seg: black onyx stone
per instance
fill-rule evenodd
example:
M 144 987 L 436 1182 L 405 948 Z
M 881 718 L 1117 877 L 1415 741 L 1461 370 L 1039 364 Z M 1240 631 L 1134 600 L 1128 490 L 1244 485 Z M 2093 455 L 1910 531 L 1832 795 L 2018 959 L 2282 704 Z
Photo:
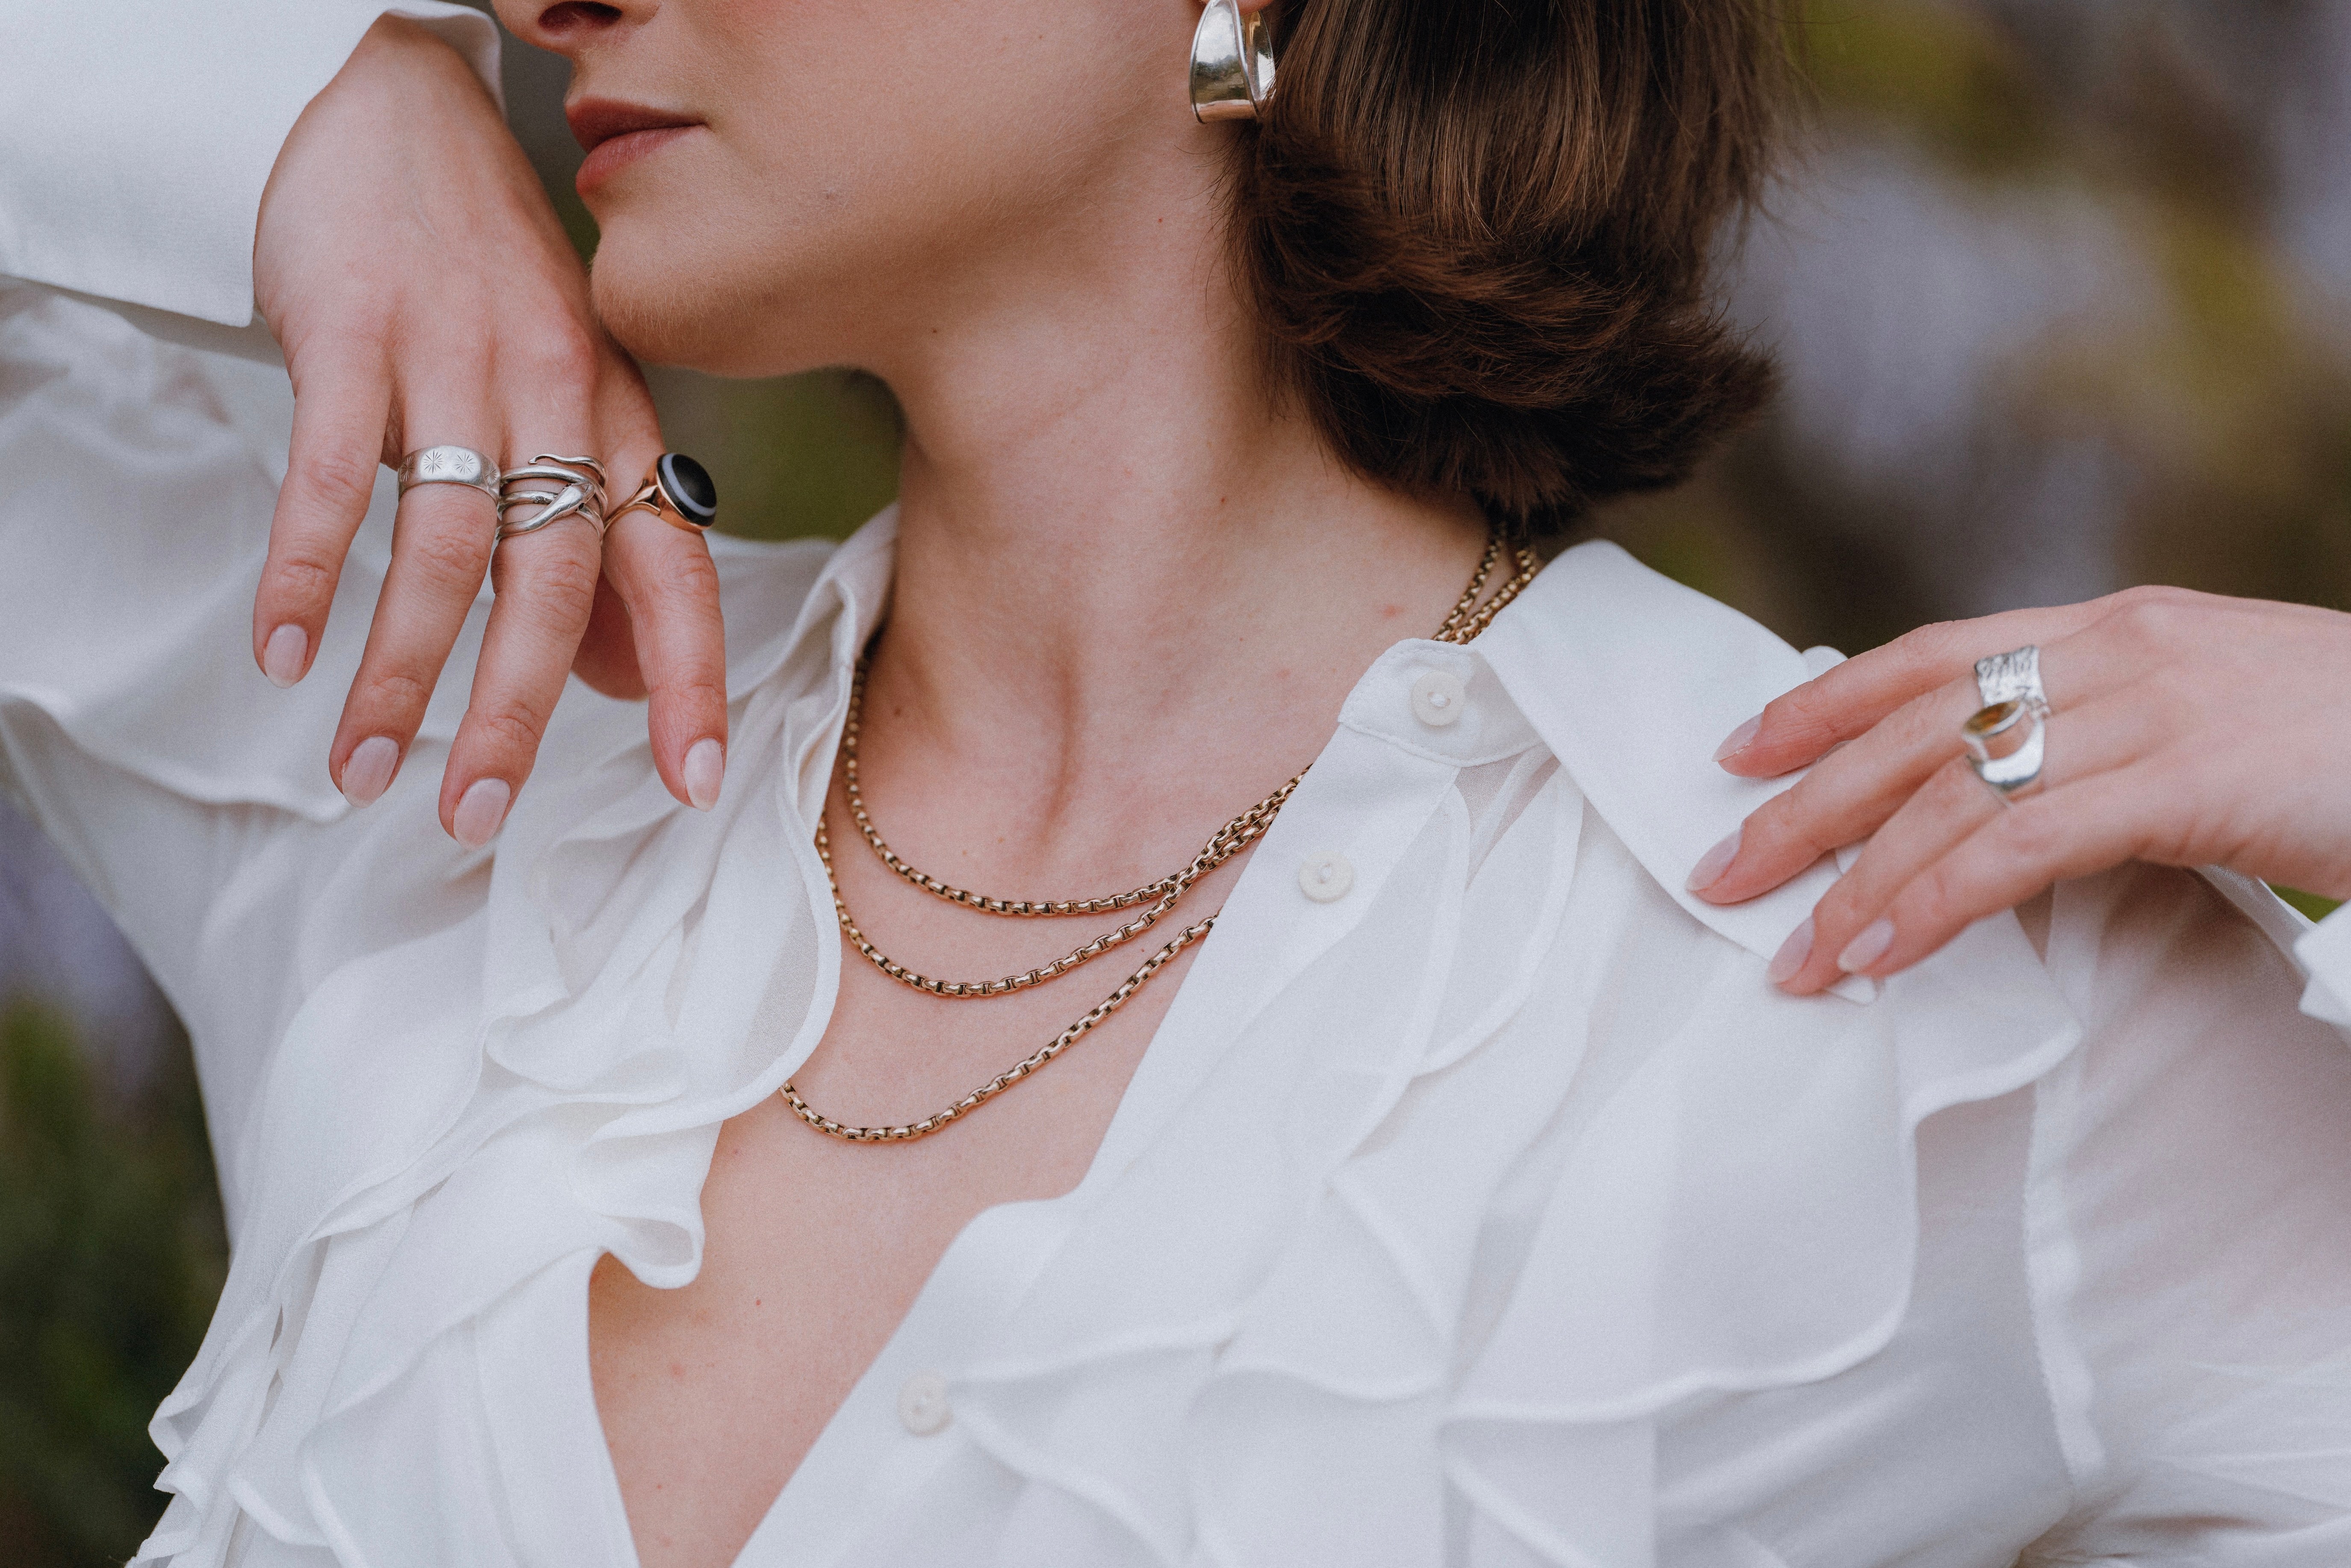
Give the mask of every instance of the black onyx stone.
M 657 476 L 664 491 L 688 521 L 705 528 L 716 521 L 717 498 L 715 483 L 707 470 L 695 459 L 679 453 L 665 453 L 657 462 Z

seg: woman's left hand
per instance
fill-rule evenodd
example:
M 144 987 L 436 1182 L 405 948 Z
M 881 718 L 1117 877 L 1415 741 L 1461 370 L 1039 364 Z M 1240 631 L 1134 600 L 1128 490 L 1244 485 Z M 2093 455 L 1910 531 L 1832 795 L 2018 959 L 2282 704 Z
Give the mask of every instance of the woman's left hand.
M 1734 903 L 1769 892 L 1839 846 L 1870 841 L 1771 967 L 1771 979 L 1794 994 L 1815 992 L 1849 972 L 1883 977 L 1931 955 L 1972 921 L 2025 902 L 2053 883 L 2137 860 L 2185 867 L 2214 864 L 2335 897 L 2351 896 L 2351 616 L 2310 607 L 2137 588 L 2088 603 L 1928 626 L 1844 664 L 1778 699 L 1726 741 L 1719 762 L 1740 777 L 1772 778 L 1813 763 L 1808 776 L 1760 809 L 1693 871 L 1692 890 L 1711 903 Z M 1981 706 L 1972 667 L 1980 657 L 2036 643 L 2050 709 L 2041 787 L 2005 804 L 1968 767 L 1959 727 Z

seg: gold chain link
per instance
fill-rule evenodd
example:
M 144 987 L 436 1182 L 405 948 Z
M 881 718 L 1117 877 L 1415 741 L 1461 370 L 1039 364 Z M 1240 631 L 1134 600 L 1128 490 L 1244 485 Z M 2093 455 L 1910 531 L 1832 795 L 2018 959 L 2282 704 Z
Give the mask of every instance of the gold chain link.
M 1116 911 L 1150 900 L 1152 905 L 1132 920 L 1044 966 L 994 980 L 950 982 L 924 976 L 887 957 L 863 936 L 844 900 L 833 862 L 824 813 L 814 834 L 841 929 L 852 946 L 883 974 L 930 995 L 958 999 L 1003 996 L 1050 981 L 1151 930 L 1196 883 L 1262 837 L 1305 776 L 1305 770 L 1218 829 L 1186 866 L 1125 894 L 1077 900 L 1000 899 L 959 889 L 919 871 L 893 852 L 869 818 L 857 782 L 857 758 L 867 662 L 862 657 L 855 671 L 842 740 L 844 794 L 861 832 L 882 862 L 909 883 L 961 907 L 1005 916 L 1050 917 Z M 1042 1068 L 1112 1015 L 1175 956 L 1209 933 L 1218 915 L 1211 915 L 1186 928 L 1155 952 L 1111 994 L 1045 1045 L 952 1104 L 917 1122 L 890 1126 L 858 1126 L 837 1122 L 812 1108 L 789 1081 L 778 1092 L 799 1118 L 820 1133 L 852 1143 L 906 1142 L 934 1134 Z M 1514 551 L 1515 571 L 1482 606 L 1478 601 L 1503 549 L 1499 535 L 1489 535 L 1479 568 L 1433 639 L 1454 643 L 1470 643 L 1532 580 L 1541 564 L 1531 549 Z

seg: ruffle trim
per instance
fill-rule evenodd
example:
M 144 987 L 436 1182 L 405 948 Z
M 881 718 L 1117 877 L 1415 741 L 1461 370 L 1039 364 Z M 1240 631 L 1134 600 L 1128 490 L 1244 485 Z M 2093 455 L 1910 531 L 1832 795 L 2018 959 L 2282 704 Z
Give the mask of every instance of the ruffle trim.
M 1559 946 L 1559 899 L 1524 934 L 1523 979 L 1460 1039 L 1420 1029 L 1447 966 L 1420 977 L 1421 1006 L 1397 1007 L 1393 976 L 1383 1006 L 1335 1021 L 1319 1049 L 1278 1028 L 1253 1030 L 1164 1142 L 1199 1175 L 1145 1159 L 1084 1222 L 1015 1315 L 1005 1340 L 954 1389 L 957 1419 L 998 1461 L 1115 1520 L 1139 1563 L 1455 1561 L 1631 1568 L 1657 1560 L 1657 1423 L 1687 1402 L 1829 1379 L 1886 1346 L 1907 1311 L 1918 1241 L 1916 1131 L 1936 1109 L 2003 1094 L 2045 1074 L 2075 1047 L 2080 1029 L 2051 988 L 2017 983 L 2043 972 L 2014 922 L 1991 922 L 1892 986 L 1876 1006 L 1778 998 L 1752 956 L 1692 932 L 1691 973 L 1706 977 L 1659 1044 L 1641 1033 L 1663 1016 L 1614 1019 L 1600 1002 L 1614 956 Z M 1586 855 L 1577 896 L 1630 904 L 1663 896 L 1627 856 Z M 1425 1456 L 1434 1448 L 1439 1474 L 1412 1463 L 1383 1476 L 1334 1468 L 1332 1453 Z M 1378 943 L 1384 951 L 1446 950 L 1445 911 L 1429 909 L 1418 950 L 1402 932 Z M 1243 1120 L 1242 1101 L 1322 1108 L 1312 1115 Z M 1549 859 L 1563 888 L 1574 834 L 1555 830 Z M 1401 1428 L 1395 1443 L 1360 1440 L 1382 1424 Z
M 1693 1403 L 1834 1378 L 1886 1346 L 1907 1311 L 1919 1241 L 1917 1129 L 1938 1109 L 2005 1095 L 2054 1069 L 2083 1032 L 2013 918 L 1991 919 L 1881 989 L 1795 1000 L 1766 986 L 1763 957 L 1810 909 L 1827 871 L 1721 917 L 1679 896 L 1682 865 L 1756 803 L 1739 789 L 1682 814 L 1639 806 L 1647 748 L 1618 736 L 1627 767 L 1559 729 L 1556 701 L 1522 704 L 1568 767 L 1483 862 L 1474 897 L 1380 899 L 1366 920 L 1393 927 L 1349 950 L 1430 955 L 1422 973 L 1319 978 L 1311 1019 L 1270 1009 L 1246 1030 L 1165 1134 L 1078 1223 L 991 1349 L 953 1388 L 958 1422 L 997 1462 L 1101 1515 L 1134 1564 L 1418 1561 L 1632 1568 L 1659 1561 L 1658 1427 Z M 1726 728 L 1805 672 L 1785 646 L 1786 671 L 1743 645 L 1769 636 L 1704 601 L 1658 605 L 1657 636 L 1695 645 Z M 1581 551 L 1553 594 L 1680 597 L 1615 552 Z M 1410 853 L 1404 885 L 1459 887 L 1466 821 L 1440 812 Z M 1669 1543 L 1673 1561 L 1755 1568 L 1768 1552 L 1716 1531 Z M 1544 674 L 1509 651 L 1506 614 L 1481 653 L 1510 664 L 1513 694 Z M 1333 1454 L 1418 1457 L 1384 1475 L 1333 1466 Z M 1592 670 L 1552 670 L 1551 693 L 1589 691 Z M 1675 995 L 1617 976 L 1687 975 Z M 1711 750 L 1713 714 L 1684 726 Z
M 839 975 L 830 924 L 787 737 L 828 756 L 826 715 L 846 700 L 845 680 L 775 680 L 796 645 L 840 666 L 875 618 L 892 538 L 886 517 L 848 548 L 717 545 L 729 618 L 733 778 L 714 812 L 679 808 L 653 775 L 637 707 L 555 724 L 543 752 L 548 763 L 503 830 L 482 910 L 456 925 L 344 966 L 311 994 L 280 1044 L 250 1133 L 261 1188 L 249 1199 L 228 1284 L 202 1351 L 151 1428 L 169 1461 L 160 1483 L 176 1498 L 136 1562 L 207 1567 L 221 1563 L 240 1511 L 275 1537 L 381 1568 L 438 1561 L 431 1532 L 359 1547 L 351 1525 L 381 1482 L 368 1432 L 443 1341 L 558 1260 L 585 1249 L 612 1252 L 650 1284 L 682 1285 L 698 1270 L 704 1237 L 697 1197 L 720 1124 L 776 1090 L 813 1047 Z

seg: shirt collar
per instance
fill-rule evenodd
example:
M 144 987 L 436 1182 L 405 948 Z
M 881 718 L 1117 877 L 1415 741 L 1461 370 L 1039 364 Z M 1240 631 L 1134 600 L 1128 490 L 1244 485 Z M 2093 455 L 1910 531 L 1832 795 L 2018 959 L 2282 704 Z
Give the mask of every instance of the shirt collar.
M 1475 643 L 1465 647 L 1414 639 L 1389 650 L 1351 695 L 1340 722 L 1412 751 L 1466 766 L 1523 748 L 1530 726 L 1647 871 L 1693 918 L 1768 961 L 1838 874 L 1827 859 L 1773 892 L 1733 906 L 1712 905 L 1686 892 L 1688 868 L 1753 810 L 1796 779 L 1747 780 L 1724 772 L 1712 758 L 1723 735 L 1808 677 L 1803 655 L 1752 620 L 1640 564 L 1616 545 L 1598 541 L 1573 548 L 1550 565 Z M 798 730 L 792 769 L 805 811 L 820 800 L 851 667 L 886 611 L 896 542 L 895 506 L 878 515 L 830 556 L 787 633 L 737 667 L 737 690 L 792 664 L 789 684 L 823 714 Z M 1410 721 L 1409 685 L 1426 669 L 1452 670 L 1463 682 L 1469 703 L 1460 723 L 1436 731 Z M 1875 994 L 1871 982 L 1848 980 L 1836 988 L 1860 1000 Z
M 1610 826 L 1650 873 L 1690 915 L 1767 960 L 1806 916 L 1838 874 L 1829 859 L 1766 895 L 1728 907 L 1705 903 L 1685 890 L 1688 871 L 1708 849 L 1739 827 L 1748 814 L 1795 782 L 1796 775 L 1764 781 L 1736 778 L 1717 766 L 1713 755 L 1724 735 L 1808 676 L 1803 655 L 1754 621 L 1641 565 L 1616 545 L 1594 541 L 1570 549 L 1550 565 L 1473 645 L 1493 669 L 1506 692 Z M 1875 995 L 1874 985 L 1848 980 L 1837 988 L 1858 1000 Z

